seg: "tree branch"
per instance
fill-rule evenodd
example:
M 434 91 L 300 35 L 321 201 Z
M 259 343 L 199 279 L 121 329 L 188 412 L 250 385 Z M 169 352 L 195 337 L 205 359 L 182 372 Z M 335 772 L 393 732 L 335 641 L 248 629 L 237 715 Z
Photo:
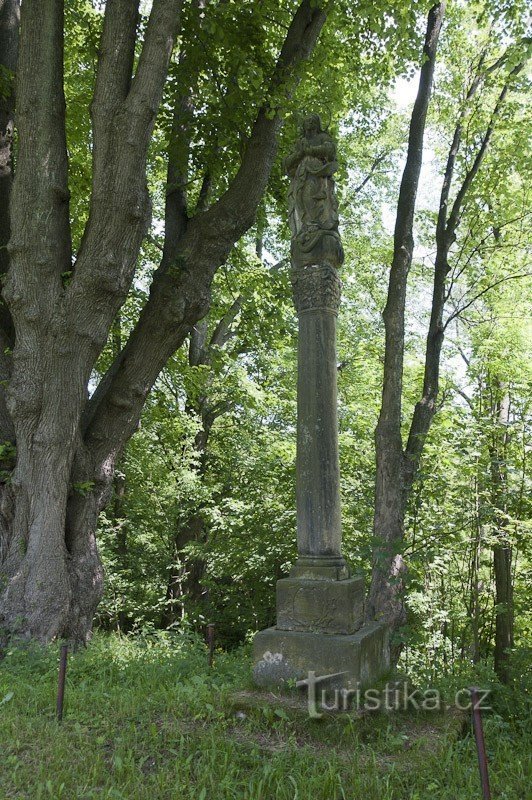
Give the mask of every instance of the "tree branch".
M 447 217 L 449 196 L 455 167 L 456 158 L 461 145 L 463 123 L 468 109 L 481 83 L 482 77 L 482 68 L 485 57 L 485 52 L 480 57 L 476 73 L 466 93 L 466 96 L 459 113 L 458 120 L 454 130 L 453 139 L 450 147 L 446 164 L 440 197 L 439 209 L 436 228 L 436 238 L 442 248 L 445 244 Z
M 462 390 L 458 387 L 456 386 L 455 385 L 454 390 L 459 396 L 463 398 L 471 410 L 474 410 L 474 404 L 472 399 Z
M 454 315 L 444 325 L 443 320 L 444 307 L 447 298 L 446 283 L 449 270 L 448 258 L 450 248 L 456 237 L 456 231 L 460 221 L 461 209 L 472 183 L 480 168 L 492 135 L 498 115 L 506 97 L 509 86 L 513 77 L 520 72 L 526 62 L 526 58 L 511 70 L 498 97 L 487 128 L 473 164 L 467 172 L 459 190 L 448 218 L 446 216 L 449 193 L 454 173 L 456 158 L 461 141 L 461 128 L 465 111 L 462 107 L 449 153 L 444 176 L 436 232 L 437 251 L 435 262 L 431 315 L 426 343 L 424 377 L 422 396 L 416 405 L 412 419 L 405 453 L 406 457 L 405 486 L 411 487 L 417 471 L 425 439 L 437 409 L 436 404 L 439 388 L 441 350 L 447 325 Z M 477 74 L 468 92 L 466 100 L 470 100 L 479 85 L 481 75 Z
M 361 182 L 353 191 L 353 195 L 356 195 L 361 192 L 374 175 L 379 165 L 386 159 L 390 152 L 385 151 L 379 155 L 375 157 L 375 158 L 368 173 Z
M 471 167 L 467 172 L 453 204 L 451 212 L 447 221 L 445 232 L 446 237 L 450 239 L 455 236 L 456 229 L 459 223 L 461 209 L 465 198 L 470 186 L 478 172 L 490 142 L 498 115 L 504 102 L 512 80 L 524 67 L 529 54 L 511 70 L 498 98 L 492 113 L 491 118 L 483 138 L 482 142 Z
M 415 206 L 423 153 L 423 143 L 426 119 L 432 87 L 438 39 L 444 12 L 444 3 L 436 3 L 429 12 L 418 91 L 411 118 L 407 157 L 400 188 L 394 236 L 394 253 L 390 272 L 387 302 L 383 314 L 386 332 L 383 389 L 379 426 L 389 428 L 400 447 L 400 440 L 402 379 L 404 348 L 404 323 L 407 277 L 412 263 L 413 247 L 413 225 Z
M 473 298 L 462 306 L 456 309 L 449 317 L 445 323 L 444 328 L 446 329 L 450 322 L 455 319 L 476 302 L 477 300 L 497 286 L 508 281 L 532 276 L 532 272 L 528 272 L 524 273 L 516 274 L 506 276 L 492 283 L 474 296 Z
M 203 365 L 207 363 L 207 349 L 206 345 L 208 324 L 208 320 L 205 316 L 202 320 L 200 320 L 191 328 L 189 340 L 189 350 L 188 361 L 190 367 Z
M 210 287 L 215 272 L 226 259 L 233 245 L 251 225 L 266 186 L 277 151 L 277 133 L 282 123 L 278 109 L 264 106 L 259 111 L 238 172 L 225 193 L 213 206 L 189 220 L 186 232 L 181 238 L 175 261 L 166 268 L 160 267 L 154 277 L 149 298 L 124 350 L 103 379 L 90 403 L 85 422 L 85 439 L 93 453 L 96 465 L 104 465 L 113 460 L 135 429 L 147 394 L 167 360 L 184 341 L 192 326 L 207 313 L 210 301 Z M 295 85 L 294 72 L 301 62 L 309 56 L 325 20 L 329 3 L 321 7 L 313 0 L 302 0 L 290 26 L 270 83 L 270 92 L 290 94 Z
M 109 0 L 106 4 L 94 94 L 91 106 L 94 145 L 93 150 L 93 185 L 97 186 L 106 167 L 108 158 L 112 155 L 109 151 L 113 144 L 112 132 L 114 119 L 118 109 L 125 100 L 130 89 L 132 76 L 137 27 L 139 16 L 138 10 L 139 0 Z
M 181 0 L 153 0 L 153 3 L 137 68 L 126 101 L 127 111 L 132 114 L 133 126 L 133 133 L 138 133 L 141 139 L 141 146 L 144 151 L 149 141 L 158 109 L 179 24 L 182 4 Z
M 70 268 L 71 251 L 69 215 L 68 166 L 65 129 L 65 101 L 63 89 L 63 2 L 59 0 L 36 0 L 21 7 L 21 24 L 24 29 L 20 44 L 16 78 L 18 150 L 17 171 L 12 194 L 12 217 L 18 219 L 8 247 L 11 256 L 34 249 L 31 280 L 42 281 L 44 274 L 57 280 L 63 271 Z M 27 215 L 24 210 L 33 202 L 35 211 L 42 210 L 42 214 Z
M 179 23 L 181 0 L 154 0 L 137 71 L 125 98 L 115 106 L 109 129 L 99 128 L 101 115 L 109 106 L 108 96 L 99 89 L 95 98 L 93 117 L 102 142 L 99 154 L 95 154 L 90 212 L 72 279 L 65 292 L 66 315 L 87 350 L 86 361 L 91 367 L 104 345 L 111 324 L 131 285 L 141 243 L 149 225 L 151 208 L 146 182 L 146 160 L 157 109 L 161 100 L 173 44 Z M 111 94 L 115 101 L 125 95 L 133 24 L 133 4 L 116 0 L 102 37 L 106 43 L 119 22 L 118 11 L 123 15 L 128 11 L 129 36 L 123 39 L 121 55 L 114 56 L 122 66 L 122 79 L 114 83 Z M 100 68 L 103 78 L 114 62 L 104 55 Z
M 193 13 L 190 18 L 190 26 L 183 37 L 185 41 L 179 57 L 177 84 L 182 83 L 181 90 L 176 93 L 168 151 L 167 180 L 165 203 L 165 228 L 162 264 L 166 266 L 174 261 L 177 255 L 179 242 L 186 229 L 188 223 L 187 192 L 190 149 L 193 127 L 193 98 L 199 79 L 199 71 L 187 69 L 191 51 L 195 46 L 201 21 L 205 0 L 196 0 L 193 6 Z
M 276 135 L 283 123 L 278 108 L 268 103 L 260 109 L 247 142 L 240 167 L 227 190 L 212 207 L 205 212 L 210 224 L 218 226 L 220 234 L 236 241 L 253 223 L 257 207 L 265 190 L 277 149 Z M 290 25 L 272 76 L 269 82 L 269 96 L 274 99 L 280 89 L 285 97 L 290 97 L 298 82 L 294 75 L 297 67 L 310 56 L 326 18 L 331 1 L 326 3 L 313 0 L 302 0 Z
M 240 294 L 233 302 L 229 308 L 219 321 L 209 341 L 209 349 L 213 347 L 222 347 L 227 343 L 234 333 L 231 326 L 242 307 L 243 298 Z

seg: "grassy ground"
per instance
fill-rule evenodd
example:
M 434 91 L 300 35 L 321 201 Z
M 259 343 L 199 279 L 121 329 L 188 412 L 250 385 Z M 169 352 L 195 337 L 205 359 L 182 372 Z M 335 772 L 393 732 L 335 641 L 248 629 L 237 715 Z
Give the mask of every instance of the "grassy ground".
M 359 717 L 337 714 L 316 721 L 280 697 L 253 694 L 249 679 L 250 665 L 247 653 L 218 654 L 213 671 L 207 670 L 204 646 L 183 637 L 130 638 L 97 636 L 89 649 L 69 657 L 64 722 L 60 727 L 54 719 L 58 648 L 8 652 L 0 665 L 0 798 L 44 799 L 75 798 L 109 800 L 351 800 L 475 800 L 481 796 L 474 743 L 469 735 L 461 736 L 456 716 L 445 714 L 376 714 Z M 485 726 L 493 795 L 500 800 L 526 800 L 528 793 L 526 725 L 494 715 L 486 717 Z

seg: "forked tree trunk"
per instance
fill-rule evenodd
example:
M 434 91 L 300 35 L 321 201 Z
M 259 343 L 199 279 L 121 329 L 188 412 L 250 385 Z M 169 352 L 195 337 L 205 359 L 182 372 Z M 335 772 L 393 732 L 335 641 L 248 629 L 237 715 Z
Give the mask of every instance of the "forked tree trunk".
M 407 463 L 403 448 L 401 429 L 401 404 L 405 324 L 405 311 L 407 280 L 413 256 L 413 222 L 418 185 L 422 162 L 425 125 L 432 88 L 438 41 L 446 5 L 441 1 L 431 8 L 428 18 L 418 92 L 411 117 L 407 158 L 400 189 L 394 237 L 394 252 L 390 275 L 387 303 L 383 315 L 385 326 L 385 358 L 381 409 L 375 435 L 377 468 L 375 494 L 374 534 L 375 542 L 373 554 L 372 577 L 366 612 L 369 619 L 379 619 L 398 627 L 404 619 L 401 591 L 403 564 L 399 546 L 403 536 L 407 489 L 406 480 Z
M 449 254 L 456 237 L 465 201 L 486 154 L 494 129 L 513 79 L 523 68 L 528 56 L 526 49 L 522 58 L 507 74 L 474 159 L 466 172 L 450 208 L 450 194 L 466 115 L 483 80 L 506 64 L 510 49 L 490 66 L 485 66 L 482 56 L 459 113 L 445 168 L 436 227 L 436 249 L 431 312 L 426 344 L 422 395 L 415 407 L 405 448 L 402 441 L 402 387 L 404 348 L 406 287 L 413 256 L 413 220 L 421 163 L 425 122 L 432 83 L 438 38 L 445 6 L 439 2 L 429 13 L 423 63 L 418 94 L 412 114 L 407 159 L 401 182 L 394 239 L 394 253 L 390 275 L 387 303 L 383 314 L 385 326 L 385 352 L 382 402 L 376 433 L 376 478 L 372 580 L 367 603 L 367 618 L 386 621 L 393 630 L 399 628 L 406 619 L 403 594 L 405 566 L 401 555 L 407 506 L 426 438 L 437 410 L 441 354 L 446 328 L 463 309 L 458 309 L 444 321 L 445 304 L 449 294 Z M 393 655 L 397 656 L 400 651 L 398 646 Z
M 16 442 L 16 467 L 0 498 L 0 628 L 6 636 L 17 635 L 48 641 L 61 635 L 82 643 L 87 638 L 102 591 L 103 577 L 95 536 L 98 515 L 109 499 L 116 460 L 137 426 L 146 397 L 169 357 L 181 346 L 192 326 L 208 312 L 212 279 L 237 240 L 251 227 L 275 158 L 281 115 L 270 113 L 269 99 L 257 112 L 239 170 L 226 191 L 214 204 L 188 219 L 184 179 L 183 168 L 169 152 L 169 191 L 166 199 L 164 252 L 146 303 L 131 336 L 90 398 L 87 393 L 90 376 L 132 283 L 140 247 L 151 218 L 146 178 L 146 158 L 179 23 L 181 0 L 153 0 L 146 29 L 138 27 L 138 0 L 107 0 L 94 94 L 92 102 L 92 186 L 89 217 L 77 255 L 71 251 L 63 69 L 63 0 L 30 0 L 22 3 L 16 90 L 18 154 L 9 215 L 0 203 L 0 237 L 10 233 L 8 275 L 3 294 L 10 314 L 0 316 L 0 431 L 6 443 L 0 460 L 11 459 L 10 447 Z M 268 86 L 271 97 L 290 96 L 297 81 L 298 65 L 310 55 L 328 13 L 320 2 L 302 0 L 288 29 Z M 0 158 L 11 149 L 4 132 L 13 115 L 0 94 Z M 0 63 L 5 64 L 5 9 L 19 9 L 16 0 L 0 0 Z M 14 326 L 14 345 L 5 337 Z M 4 360 L 6 344 L 14 353 Z M 16 43 L 16 26 L 9 41 Z M 144 41 L 135 47 L 141 30 Z M 6 405 L 5 380 L 9 382 Z
M 105 178 L 101 177 L 103 132 L 99 119 L 95 119 L 94 179 L 91 215 L 74 274 L 70 232 L 63 68 L 63 3 L 59 0 L 34 0 L 21 8 L 21 42 L 17 66 L 16 117 L 19 140 L 17 168 L 10 204 L 9 270 L 3 293 L 14 323 L 15 341 L 7 400 L 16 440 L 16 463 L 11 482 L 14 511 L 11 525 L 4 531 L 0 623 L 6 631 L 47 641 L 62 635 L 81 641 L 85 638 L 102 591 L 102 570 L 94 542 L 100 497 L 95 493 L 76 497 L 75 474 L 77 469 L 93 478 L 95 464 L 84 453 L 80 424 L 87 397 L 88 382 L 94 362 L 105 343 L 114 316 L 128 289 L 112 279 L 115 268 L 123 278 L 132 273 L 149 217 L 143 163 L 153 121 L 146 121 L 144 102 L 159 103 L 178 20 L 178 0 L 156 0 L 152 16 L 155 29 L 148 31 L 137 75 L 138 104 L 130 91 L 130 116 L 116 115 L 113 137 L 126 130 L 139 135 L 134 147 L 109 163 Z M 113 32 L 112 14 L 122 5 L 119 22 L 134 31 L 137 19 L 134 4 L 119 0 L 110 4 L 111 10 L 103 36 L 105 57 L 115 58 L 116 80 L 124 80 L 122 102 L 130 83 L 133 49 L 117 45 L 111 54 L 107 40 Z M 99 196 L 106 188 L 115 206 L 116 232 L 105 229 Z M 94 112 L 96 117 L 113 87 L 96 88 Z M 149 59 L 146 50 L 158 48 L 157 56 Z M 131 161 L 142 156 L 132 175 Z M 63 277 L 73 274 L 70 286 Z M 130 199 L 122 204 L 127 189 Z

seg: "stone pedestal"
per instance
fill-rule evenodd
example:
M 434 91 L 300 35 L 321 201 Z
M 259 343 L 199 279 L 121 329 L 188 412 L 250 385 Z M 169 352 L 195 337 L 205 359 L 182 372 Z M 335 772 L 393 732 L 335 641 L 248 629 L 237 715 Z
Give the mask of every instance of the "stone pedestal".
M 352 578 L 344 580 L 320 580 L 291 577 L 277 581 L 277 628 L 284 631 L 311 631 L 315 633 L 336 634 L 352 634 L 360 628 L 363 622 L 364 583 L 362 578 Z
M 254 682 L 261 687 L 281 687 L 287 683 L 306 679 L 311 670 L 319 677 L 335 675 L 337 680 L 327 682 L 326 686 L 342 688 L 368 687 L 389 669 L 389 654 L 388 631 L 384 625 L 375 622 L 364 625 L 354 634 L 328 634 L 298 631 L 283 631 L 274 626 L 259 632 L 254 638 Z
M 299 321 L 297 394 L 298 398 L 296 486 L 298 558 L 288 577 L 277 582 L 277 625 L 256 635 L 254 643 L 254 679 L 261 686 L 278 685 L 289 680 L 305 679 L 310 671 L 320 674 L 342 673 L 341 683 L 346 686 L 374 681 L 388 668 L 388 635 L 385 626 L 375 623 L 364 625 L 364 591 L 362 578 L 351 576 L 342 551 L 339 457 L 338 452 L 336 327 L 341 291 L 338 269 L 343 259 L 332 175 L 336 169 L 335 146 L 314 115 L 306 121 L 305 134 L 286 163 L 291 180 L 290 205 L 292 280 L 294 299 Z

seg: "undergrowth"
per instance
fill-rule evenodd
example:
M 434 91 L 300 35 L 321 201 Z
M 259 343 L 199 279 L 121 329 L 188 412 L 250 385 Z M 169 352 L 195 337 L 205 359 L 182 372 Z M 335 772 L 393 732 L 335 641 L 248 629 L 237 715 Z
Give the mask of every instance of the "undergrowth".
M 96 635 L 89 648 L 69 656 L 64 721 L 60 726 L 54 717 L 59 647 L 10 649 L 0 663 L 0 744 L 1 750 L 0 799 L 60 800 L 66 798 L 109 800 L 463 800 L 476 800 L 481 796 L 475 747 L 466 718 L 447 713 L 330 714 L 319 720 L 308 719 L 304 708 L 286 702 L 284 697 L 255 693 L 250 682 L 250 655 L 246 649 L 229 654 L 217 652 L 213 669 L 209 671 L 204 644 L 192 636 L 162 634 L 149 636 Z M 484 722 L 493 795 L 500 800 L 524 800 L 527 796 L 530 768 L 525 705 L 512 703 L 511 694 L 499 692 L 499 709 L 485 715 Z

